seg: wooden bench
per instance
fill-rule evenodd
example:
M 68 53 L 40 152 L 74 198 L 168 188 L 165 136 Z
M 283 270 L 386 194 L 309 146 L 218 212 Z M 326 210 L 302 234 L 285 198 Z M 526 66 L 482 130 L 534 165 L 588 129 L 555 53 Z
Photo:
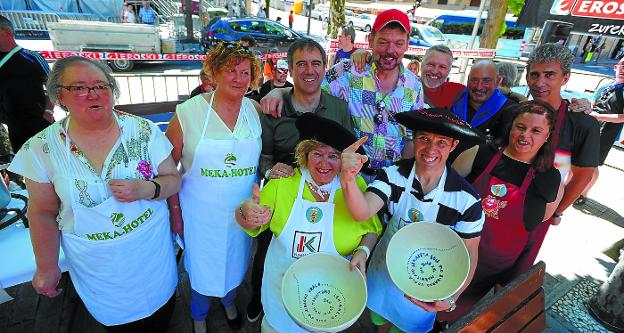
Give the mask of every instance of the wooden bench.
M 518 277 L 493 296 L 482 301 L 469 313 L 455 322 L 443 332 L 479 333 L 484 332 L 542 332 L 546 326 L 545 318 L 546 318 L 543 286 L 545 271 L 545 263 L 540 261 L 527 272 Z
M 176 106 L 183 101 L 168 101 L 164 102 L 141 103 L 135 104 L 116 105 L 115 109 L 122 111 L 148 119 L 154 122 L 164 132 L 166 129 L 169 121 L 175 112 Z

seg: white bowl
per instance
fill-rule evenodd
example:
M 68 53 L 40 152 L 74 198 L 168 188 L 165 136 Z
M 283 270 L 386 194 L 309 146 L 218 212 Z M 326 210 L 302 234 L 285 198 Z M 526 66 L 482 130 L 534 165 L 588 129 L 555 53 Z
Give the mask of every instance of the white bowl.
M 290 266 L 283 277 L 281 290 L 283 303 L 287 311 L 294 321 L 307 330 L 318 332 L 336 332 L 344 330 L 351 326 L 360 316 L 364 310 L 367 300 L 367 292 L 365 278 L 358 269 L 349 270 L 349 261 L 342 257 L 326 253 L 315 253 L 299 259 Z
M 386 262 L 389 274 L 395 285 L 407 295 L 420 301 L 429 302 L 445 299 L 457 292 L 465 282 L 469 272 L 470 260 L 467 249 L 462 239 L 452 230 L 447 226 L 433 222 L 416 222 L 407 225 L 394 234 L 389 243 L 386 255 Z

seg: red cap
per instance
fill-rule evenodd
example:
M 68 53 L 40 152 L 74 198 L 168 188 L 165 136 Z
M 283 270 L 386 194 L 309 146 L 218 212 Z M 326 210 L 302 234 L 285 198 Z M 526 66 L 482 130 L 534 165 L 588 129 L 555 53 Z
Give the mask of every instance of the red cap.
M 379 31 L 385 27 L 388 23 L 395 22 L 399 23 L 403 27 L 405 31 L 410 32 L 410 22 L 408 16 L 403 12 L 399 10 L 395 9 L 389 9 L 378 14 L 374 22 L 372 29 L 374 31 Z

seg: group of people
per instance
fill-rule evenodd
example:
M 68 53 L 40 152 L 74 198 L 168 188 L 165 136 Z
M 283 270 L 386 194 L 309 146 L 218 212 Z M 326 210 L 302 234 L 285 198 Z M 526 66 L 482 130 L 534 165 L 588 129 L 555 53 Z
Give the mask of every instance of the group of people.
M 149 1 L 143 1 L 142 6 L 139 10 L 138 15 L 135 11 L 134 6 L 130 4 L 124 3 L 122 7 L 121 18 L 121 23 L 140 23 L 152 25 L 156 25 L 158 15 L 151 6 Z
M 409 43 L 410 22 L 406 14 L 392 8 L 378 14 L 368 39 L 372 52 L 357 50 L 327 69 L 328 59 L 323 47 L 311 39 L 293 41 L 259 104 L 246 96 L 251 88 L 258 88 L 263 70 L 256 54 L 241 43 L 223 43 L 209 51 L 202 70 L 210 82 L 193 97 L 179 105 L 164 136 L 150 121 L 113 109 L 120 90 L 106 65 L 77 56 L 58 60 L 47 76 L 47 93 L 51 101 L 69 114 L 32 136 L 18 151 L 9 170 L 23 176 L 30 196 L 29 216 L 31 237 L 37 265 L 32 285 L 39 294 L 55 298 L 61 273 L 57 261 L 62 245 L 76 291 L 93 317 L 111 332 L 164 331 L 173 312 L 178 278 L 172 232 L 184 241 L 184 265 L 190 280 L 190 310 L 195 332 L 207 332 L 206 318 L 213 297 L 219 298 L 231 329 L 241 328 L 242 317 L 235 304 L 237 289 L 251 265 L 252 296 L 246 312 L 248 321 L 262 320 L 261 332 L 304 332 L 285 311 L 280 294 L 282 277 L 292 262 L 311 253 L 325 252 L 349 258 L 351 268 L 366 274 L 371 321 L 380 332 L 429 332 L 437 321 L 453 321 L 469 311 L 490 289 L 507 283 L 532 266 L 550 225 L 560 224 L 564 212 L 588 186 L 599 165 L 600 128 L 594 116 L 605 121 L 621 121 L 624 63 L 616 66 L 617 83 L 605 89 L 590 116 L 588 102 L 563 100 L 561 90 L 570 78 L 573 57 L 564 45 L 545 44 L 533 50 L 526 65 L 526 78 L 533 101 L 519 101 L 509 90 L 501 89 L 507 69 L 487 59 L 474 63 L 466 85 L 447 81 L 454 55 L 443 45 L 429 47 L 422 60 L 418 77 L 401 63 Z M 391 281 L 386 264 L 386 250 L 393 235 L 408 223 L 445 224 L 462 239 L 470 255 L 470 271 L 465 283 L 452 297 L 425 303 L 406 295 Z M 252 238 L 258 238 L 256 254 L 252 256 Z M 294 86 L 284 87 L 289 70 Z M 344 39 L 353 41 L 349 31 L 343 30 Z M 0 19 L 0 34 L 6 30 Z

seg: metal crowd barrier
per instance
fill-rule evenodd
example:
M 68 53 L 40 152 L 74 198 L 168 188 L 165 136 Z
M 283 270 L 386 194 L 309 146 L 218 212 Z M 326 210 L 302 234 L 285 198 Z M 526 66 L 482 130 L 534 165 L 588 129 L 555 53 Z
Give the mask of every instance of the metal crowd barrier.
M 47 24 L 50 22 L 58 22 L 60 19 L 75 20 L 98 21 L 98 17 L 92 14 L 74 13 L 59 13 L 32 11 L 0 11 L 0 13 L 13 23 L 15 31 L 31 31 L 46 32 L 48 31 Z
M 127 74 L 115 73 L 114 76 L 118 83 L 121 93 L 117 104 L 129 104 L 148 103 L 172 101 L 183 101 L 187 99 L 193 89 L 197 87 L 200 82 L 197 74 L 132 74 Z
M 47 27 L 47 23 L 52 22 L 58 22 L 60 18 L 57 14 L 53 13 L 26 11 L 0 11 L 0 13 L 12 22 L 16 31 L 48 31 Z

